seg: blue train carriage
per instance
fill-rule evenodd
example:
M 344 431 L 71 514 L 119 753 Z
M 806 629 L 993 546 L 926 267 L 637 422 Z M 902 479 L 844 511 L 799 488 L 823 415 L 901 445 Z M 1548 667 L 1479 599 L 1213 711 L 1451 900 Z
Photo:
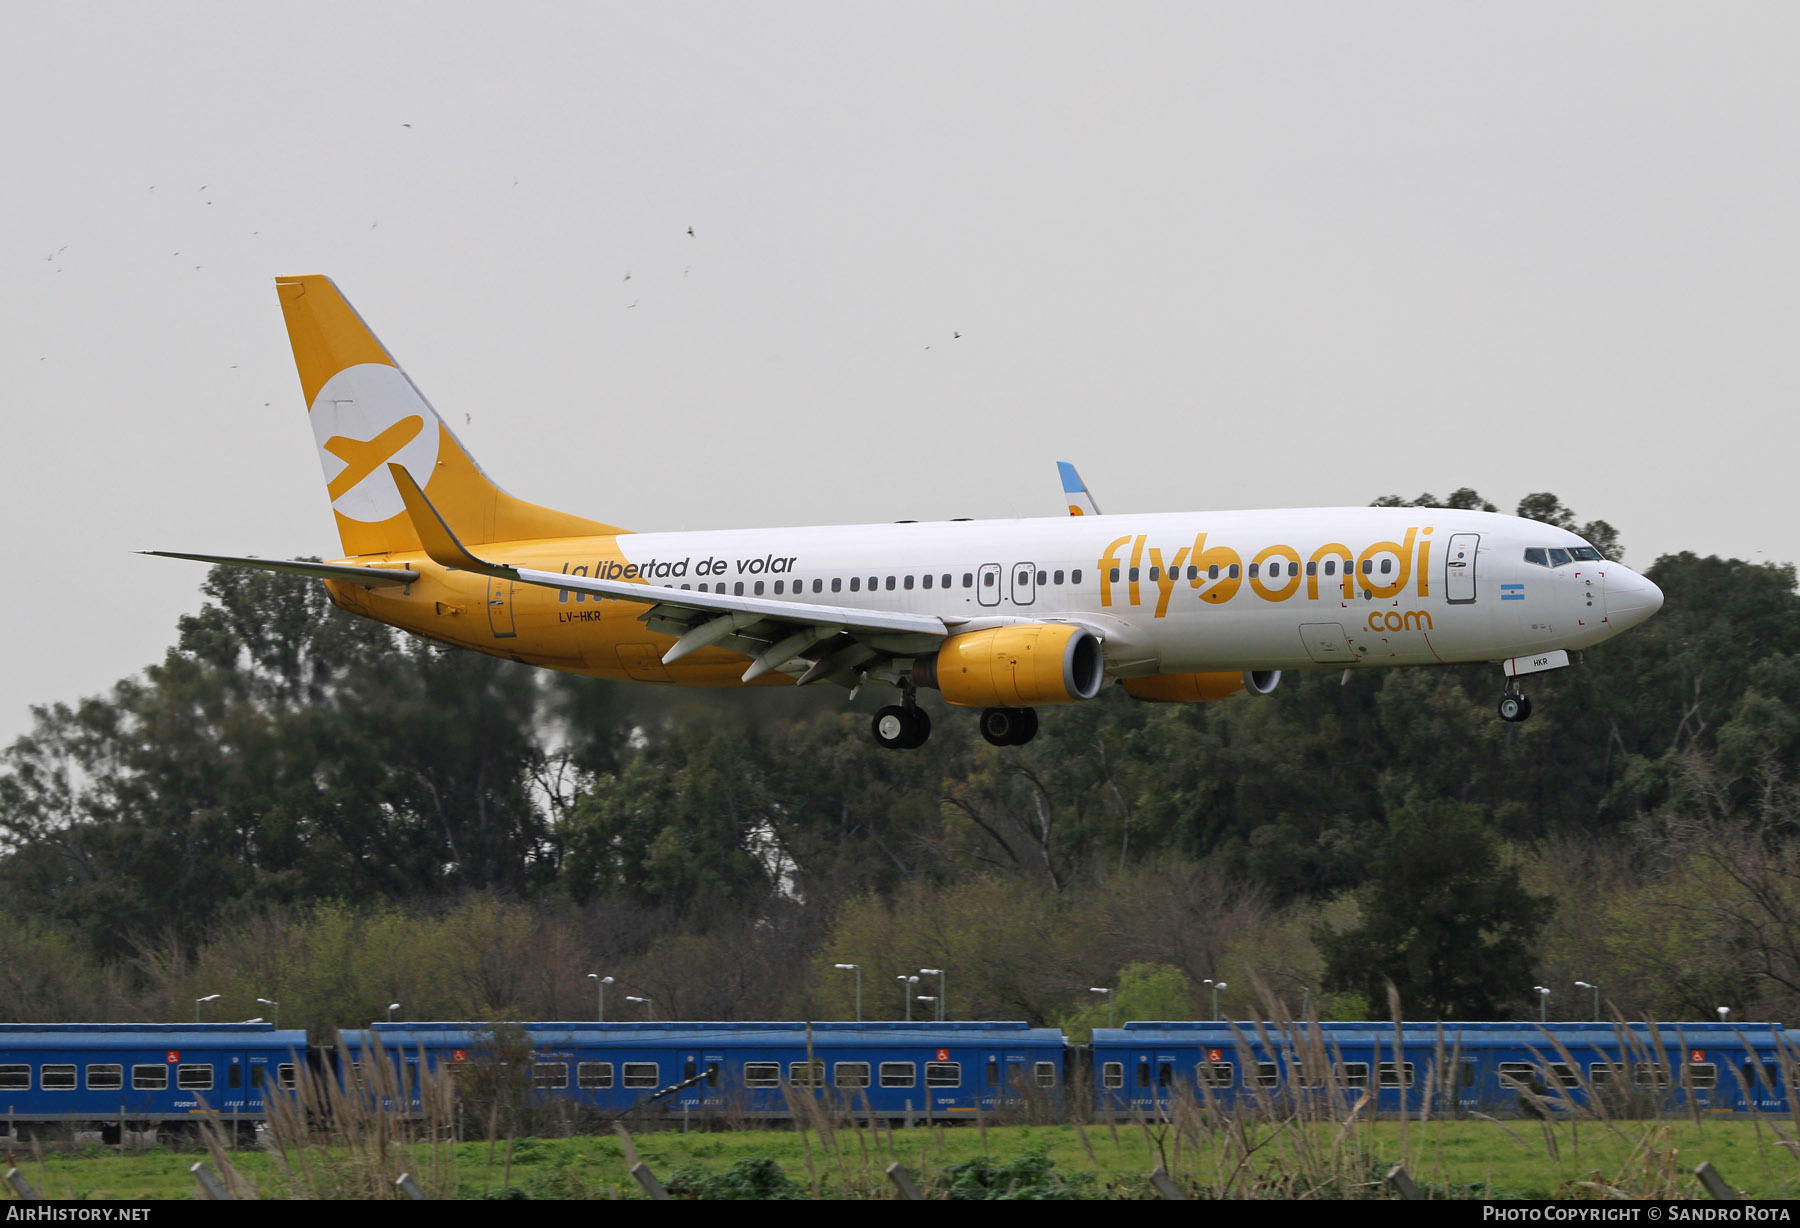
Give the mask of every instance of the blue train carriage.
M 1360 1105 L 1379 1114 L 1457 1111 L 1556 1113 L 1591 1107 L 1626 1113 L 1654 1113 L 1689 1107 L 1720 1114 L 1786 1110 L 1789 1073 L 1800 1054 L 1778 1024 L 1648 1023 L 1626 1024 L 1484 1022 L 1408 1023 L 1336 1022 L 1280 1027 L 1264 1024 L 1145 1022 L 1095 1031 L 1092 1048 L 1095 1112 L 1102 1117 L 1164 1116 L 1184 1097 L 1204 1107 L 1311 1108 L 1329 1113 Z
M 1064 1044 L 1061 1032 L 1014 1022 L 820 1023 L 761 1022 L 640 1023 L 543 1022 L 515 1025 L 529 1042 L 532 1086 L 538 1095 L 596 1114 L 619 1117 L 632 1112 L 751 1119 L 785 1119 L 792 1114 L 792 1096 L 806 1094 L 835 1109 L 897 1119 L 952 1120 L 1032 1103 L 1055 1111 L 1063 1102 Z M 499 1054 L 491 1024 L 447 1023 L 377 1023 L 366 1029 L 339 1033 L 344 1061 L 359 1068 L 378 1042 L 399 1071 L 415 1071 L 419 1063 L 451 1074 Z M 414 1113 L 419 1109 L 417 1074 L 384 1085 L 399 1089 Z
M 204 1116 L 239 1126 L 247 1133 L 267 1117 L 267 1095 L 296 1085 L 298 1066 L 307 1060 L 306 1034 L 300 1030 L 278 1030 L 268 1023 L 167 1024 L 0 1024 L 0 1106 L 15 1137 L 78 1130 L 99 1130 L 105 1143 L 119 1142 L 121 1128 L 172 1136 L 193 1131 Z

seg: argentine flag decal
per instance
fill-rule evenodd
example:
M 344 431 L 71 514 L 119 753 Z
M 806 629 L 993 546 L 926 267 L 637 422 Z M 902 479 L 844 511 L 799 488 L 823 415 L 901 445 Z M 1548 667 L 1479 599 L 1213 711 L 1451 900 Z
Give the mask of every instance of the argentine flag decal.
M 1506 583 L 1501 585 L 1501 601 L 1524 600 L 1524 585 L 1520 583 Z

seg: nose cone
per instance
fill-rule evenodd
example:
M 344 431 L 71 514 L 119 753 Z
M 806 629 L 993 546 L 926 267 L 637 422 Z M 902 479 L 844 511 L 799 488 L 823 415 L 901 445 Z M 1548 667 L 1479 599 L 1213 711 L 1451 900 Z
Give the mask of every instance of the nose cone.
M 1609 570 L 1606 579 L 1606 599 L 1608 622 L 1615 631 L 1627 629 L 1648 619 L 1662 607 L 1664 596 L 1660 588 L 1644 576 L 1614 564 Z

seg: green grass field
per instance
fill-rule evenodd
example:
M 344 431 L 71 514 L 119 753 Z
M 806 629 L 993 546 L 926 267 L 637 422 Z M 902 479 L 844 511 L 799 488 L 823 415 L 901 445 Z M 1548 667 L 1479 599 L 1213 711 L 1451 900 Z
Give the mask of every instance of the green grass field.
M 919 1178 L 928 1195 L 945 1196 L 959 1175 L 964 1193 L 982 1176 L 1002 1189 L 1064 1197 L 1153 1197 L 1147 1174 L 1162 1165 L 1195 1197 L 1391 1197 L 1382 1176 L 1397 1161 L 1434 1197 L 1704 1198 L 1692 1169 L 1708 1160 L 1738 1189 L 1758 1199 L 1800 1197 L 1800 1164 L 1791 1123 L 1764 1121 L 1559 1122 L 1459 1120 L 1418 1123 L 1309 1124 L 1281 1127 L 1247 1121 L 1170 1125 L 957 1127 L 896 1130 L 677 1132 L 453 1144 L 408 1143 L 389 1139 L 226 1151 L 162 1149 L 126 1154 L 98 1146 L 13 1152 L 11 1159 L 45 1197 L 90 1199 L 183 1199 L 198 1193 L 189 1169 L 198 1159 L 235 1172 L 241 1198 L 383 1197 L 399 1172 L 413 1172 L 434 1197 L 615 1198 L 644 1196 L 628 1171 L 632 1152 L 666 1183 L 710 1174 L 713 1196 L 893 1197 L 885 1167 L 896 1160 Z M 964 1167 L 984 1156 L 1003 1168 L 997 1174 Z

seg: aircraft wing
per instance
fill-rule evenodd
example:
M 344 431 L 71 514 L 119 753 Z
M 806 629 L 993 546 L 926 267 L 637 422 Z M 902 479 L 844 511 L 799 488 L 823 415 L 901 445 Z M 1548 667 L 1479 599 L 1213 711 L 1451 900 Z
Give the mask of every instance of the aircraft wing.
M 366 566 L 350 564 L 329 564 L 312 561 L 269 559 L 252 556 L 225 556 L 152 550 L 142 550 L 140 554 L 197 561 L 220 565 L 304 575 L 322 579 L 334 579 L 371 587 L 409 584 L 419 579 L 419 572 L 398 566 Z
M 487 561 L 468 551 L 403 466 L 388 464 L 426 554 L 442 566 L 553 589 L 578 591 L 651 606 L 640 618 L 654 630 L 678 638 L 661 660 L 667 665 L 705 646 L 720 644 L 756 657 L 744 676 L 746 681 L 805 660 L 799 685 L 846 673 L 881 656 L 913 655 L 930 650 L 951 631 L 948 622 L 936 616 L 701 592 L 543 571 Z

